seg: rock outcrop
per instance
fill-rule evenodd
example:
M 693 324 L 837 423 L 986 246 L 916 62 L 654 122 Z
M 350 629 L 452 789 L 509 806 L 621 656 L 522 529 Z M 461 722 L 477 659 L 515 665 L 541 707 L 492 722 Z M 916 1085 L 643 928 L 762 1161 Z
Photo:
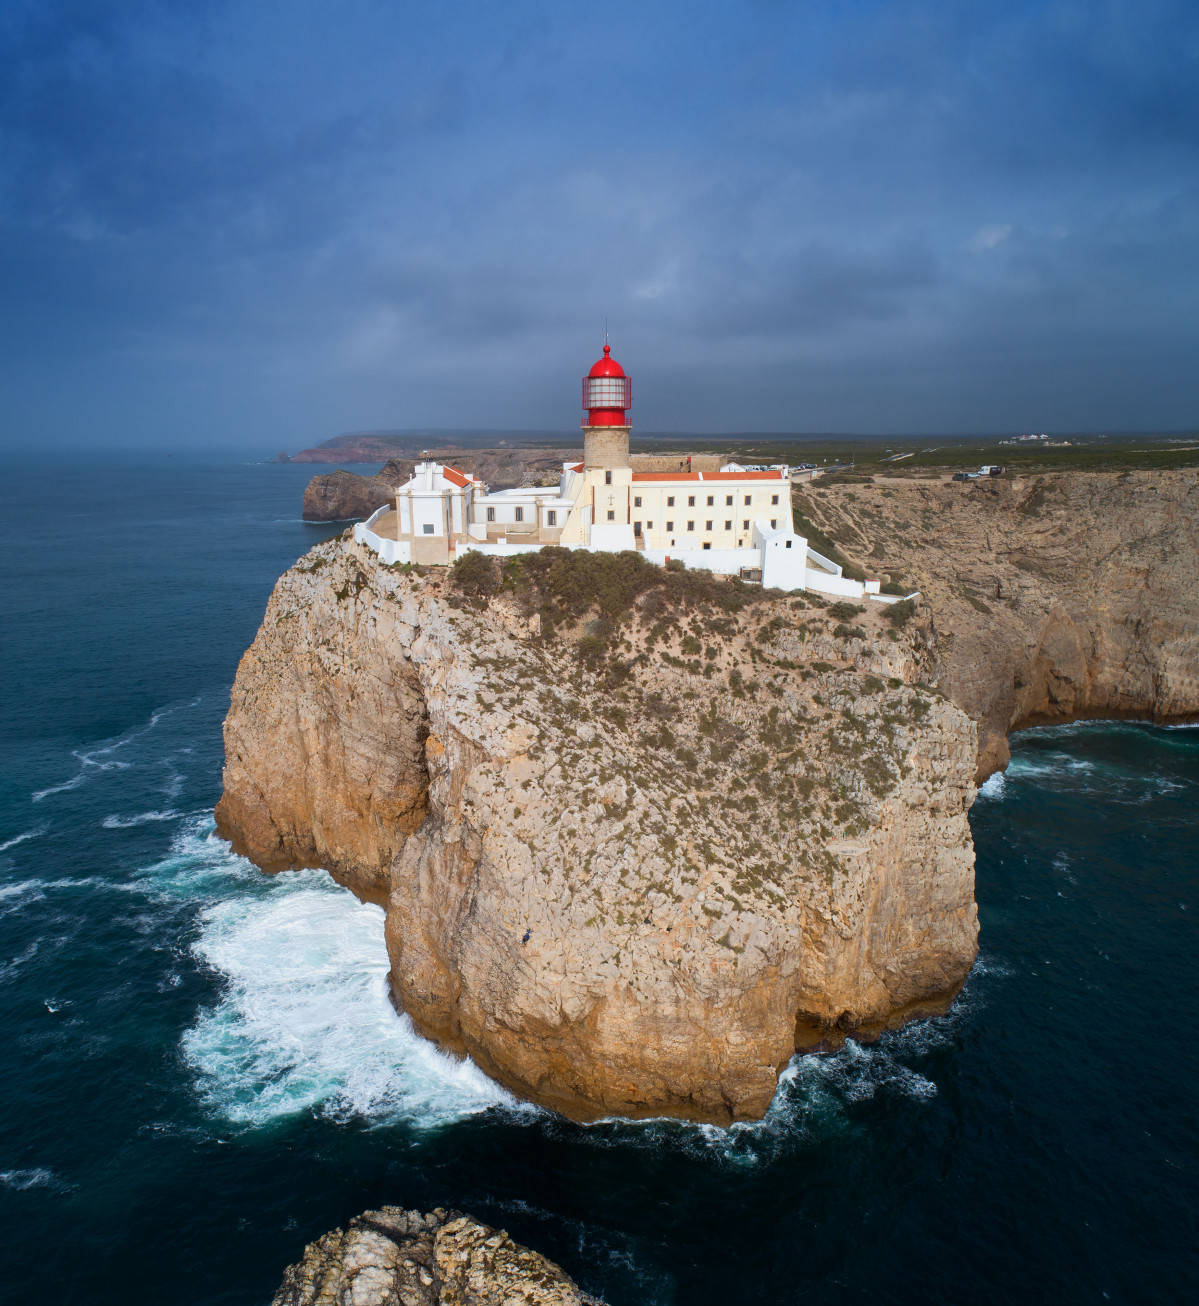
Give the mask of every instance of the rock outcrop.
M 305 521 L 339 521 L 362 520 L 370 516 L 375 510 L 394 499 L 396 488 L 410 478 L 414 464 L 409 460 L 392 459 L 376 476 L 362 476 L 342 469 L 313 476 L 305 490 L 301 515 Z
M 396 487 L 411 478 L 419 452 L 411 456 L 391 458 L 375 476 L 365 477 L 342 469 L 314 476 L 305 491 L 302 515 L 308 521 L 334 521 L 363 519 L 394 497 Z M 478 476 L 493 488 L 556 483 L 564 461 L 569 460 L 576 451 L 561 449 L 501 449 L 487 450 L 431 449 L 427 455 L 436 461 L 448 462 L 459 469 Z
M 556 1264 L 511 1240 L 505 1231 L 497 1231 L 466 1216 L 438 1209 L 426 1215 L 392 1206 L 355 1216 L 344 1232 L 340 1228 L 307 1245 L 302 1260 L 288 1268 L 271 1306 L 604 1306 L 600 1300 L 582 1292 Z
M 1132 717 L 1161 721 L 1194 719 L 1199 713 L 1199 471 L 1185 470 L 1119 474 L 1065 472 L 968 482 L 877 477 L 860 485 L 816 483 L 797 496 L 799 507 L 848 557 L 872 573 L 889 573 L 927 598 L 935 618 L 935 666 L 929 674 L 944 693 L 980 723 L 979 780 L 1008 763 L 1007 733 L 1024 726 L 1092 717 Z
M 544 551 L 509 569 L 503 591 L 483 574 L 465 595 L 444 570 L 390 568 L 345 536 L 318 546 L 278 582 L 258 636 L 240 664 L 228 719 L 219 829 L 264 869 L 322 864 L 360 894 L 385 902 L 393 994 L 421 1029 L 529 1098 L 576 1116 L 676 1114 L 717 1121 L 761 1116 L 795 1048 L 876 1030 L 952 997 L 974 960 L 977 930 L 969 825 L 977 747 L 974 721 L 926 684 L 938 657 L 930 614 L 844 608 L 804 595 L 783 596 L 698 573 L 663 572 L 636 557 Z

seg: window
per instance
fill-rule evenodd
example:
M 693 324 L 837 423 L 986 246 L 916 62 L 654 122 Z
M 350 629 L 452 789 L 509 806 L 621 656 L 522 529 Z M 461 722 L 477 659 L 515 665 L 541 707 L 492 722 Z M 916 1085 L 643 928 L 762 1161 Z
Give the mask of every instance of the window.
M 610 470 L 606 470 L 605 473 L 605 485 L 612 485 L 612 474 Z
M 634 507 L 642 507 L 642 500 L 641 496 L 634 496 Z
M 523 512 L 523 507 L 518 505 L 515 509 L 514 516 L 515 521 L 520 522 L 524 521 Z
M 688 496 L 688 506 L 693 507 L 695 506 L 695 495 Z
M 607 510 L 607 521 L 615 521 L 615 514 L 614 510 Z
M 792 540 L 788 538 L 785 542 L 785 548 L 790 549 L 792 546 Z
M 653 529 L 653 524 L 652 520 L 647 520 L 645 524 L 647 531 Z
M 744 498 L 744 506 L 751 506 L 751 496 L 747 494 Z
M 552 527 L 556 526 L 556 510 L 548 510 L 546 514 L 546 525 Z
M 674 527 L 673 521 L 666 521 L 666 531 L 669 532 L 673 531 Z
M 708 540 L 702 543 L 702 548 L 706 550 L 711 550 L 711 544 Z
M 706 531 L 713 531 L 713 520 L 707 520 L 705 526 Z
M 434 524 L 424 524 L 422 529 L 424 534 L 434 534 Z
M 486 510 L 486 520 L 489 522 L 495 522 L 495 508 L 490 506 Z
M 725 531 L 732 531 L 733 527 L 733 522 L 730 520 L 725 520 L 724 527 Z
M 714 496 L 710 495 L 707 498 L 707 506 L 714 506 Z
M 675 506 L 675 500 L 674 496 L 669 496 L 667 499 L 667 506 L 671 507 Z
M 770 523 L 772 529 L 777 529 L 777 519 L 771 519 Z
M 779 502 L 779 496 L 776 494 L 772 496 L 771 504 L 777 506 Z
M 693 520 L 689 520 L 687 523 L 687 531 L 693 532 L 695 528 L 695 524 Z
M 742 526 L 743 531 L 748 531 L 750 524 L 748 520 L 744 520 L 743 523 L 743 528 Z
M 732 506 L 735 498 L 731 494 L 726 497 L 726 506 Z

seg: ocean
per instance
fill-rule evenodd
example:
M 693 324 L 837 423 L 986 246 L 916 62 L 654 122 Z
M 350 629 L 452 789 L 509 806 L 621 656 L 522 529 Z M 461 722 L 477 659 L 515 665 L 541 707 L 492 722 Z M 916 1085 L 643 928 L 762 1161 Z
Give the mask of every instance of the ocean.
M 1095 722 L 1020 734 L 1007 772 L 986 782 L 974 809 L 981 957 L 951 1012 L 861 1045 L 793 1061 L 763 1122 L 726 1129 L 664 1121 L 573 1124 L 524 1103 L 419 1038 L 387 1001 L 382 911 L 356 901 L 319 870 L 265 877 L 215 837 L 211 812 L 220 791 L 221 725 L 238 659 L 253 637 L 275 578 L 303 552 L 338 529 L 298 519 L 309 467 L 127 455 L 9 459 L 0 574 L 0 668 L 4 684 L 0 781 L 0 1216 L 8 1238 L 0 1284 L 7 1301 L 194 1306 L 265 1304 L 306 1242 L 370 1206 L 455 1207 L 507 1229 L 616 1306 L 782 1303 L 1192 1302 L 1199 1294 L 1199 1018 L 1196 1014 L 1196 917 L 1199 913 L 1199 730 Z

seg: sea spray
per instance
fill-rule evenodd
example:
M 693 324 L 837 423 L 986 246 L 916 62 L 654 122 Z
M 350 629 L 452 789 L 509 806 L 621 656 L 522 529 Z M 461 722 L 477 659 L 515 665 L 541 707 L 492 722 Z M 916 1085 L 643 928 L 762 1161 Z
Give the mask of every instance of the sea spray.
M 343 1120 L 357 1116 L 373 1124 L 406 1122 L 415 1127 L 433 1127 L 493 1108 L 520 1109 L 519 1103 L 467 1060 L 448 1056 L 416 1033 L 408 1016 L 397 1012 L 389 999 L 383 911 L 358 901 L 324 872 L 309 870 L 268 878 L 255 871 L 257 884 L 239 883 L 201 911 L 193 954 L 222 977 L 224 990 L 215 1006 L 203 1010 L 181 1041 L 184 1056 L 194 1072 L 197 1090 L 209 1109 L 233 1123 L 252 1127 L 308 1110 Z M 218 838 L 192 842 L 192 858 L 217 858 L 225 870 L 247 865 Z M 173 886 L 186 871 L 175 857 L 161 867 Z

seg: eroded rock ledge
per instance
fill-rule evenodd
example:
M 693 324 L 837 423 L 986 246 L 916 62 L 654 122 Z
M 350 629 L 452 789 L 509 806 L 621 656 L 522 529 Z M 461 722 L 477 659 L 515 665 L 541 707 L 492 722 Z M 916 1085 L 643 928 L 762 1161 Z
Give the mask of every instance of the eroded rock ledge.
M 566 553 L 563 572 L 483 599 L 462 596 L 442 573 L 392 569 L 345 537 L 319 546 L 279 581 L 258 635 L 239 668 L 226 727 L 226 765 L 218 828 L 264 869 L 323 864 L 360 894 L 385 902 L 393 993 L 424 1033 L 465 1052 L 518 1093 L 576 1116 L 676 1114 L 717 1121 L 761 1116 L 794 1050 L 846 1032 L 866 1033 L 947 1000 L 975 959 L 977 929 L 969 823 L 977 749 L 975 723 L 926 683 L 936 655 L 927 611 L 897 627 L 881 604 L 853 614 L 801 595 L 781 596 L 692 573 L 596 582 L 612 558 Z
M 385 1207 L 353 1218 L 345 1231 L 337 1229 L 306 1246 L 302 1260 L 288 1268 L 271 1306 L 604 1306 L 600 1300 L 581 1291 L 556 1263 L 512 1241 L 505 1231 L 496 1231 L 469 1217 L 439 1209 L 425 1215 L 395 1207 Z

